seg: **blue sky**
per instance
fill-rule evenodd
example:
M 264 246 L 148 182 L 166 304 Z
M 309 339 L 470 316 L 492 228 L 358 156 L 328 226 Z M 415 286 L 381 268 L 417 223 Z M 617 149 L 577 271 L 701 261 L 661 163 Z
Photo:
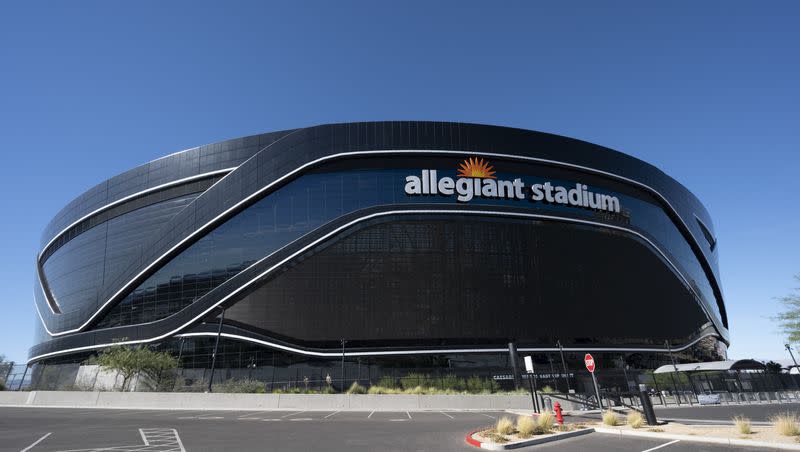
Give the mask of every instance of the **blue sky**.
M 731 327 L 733 357 L 786 358 L 781 334 L 770 317 L 781 308 L 774 297 L 787 294 L 796 284 L 791 276 L 800 272 L 800 208 L 797 179 L 800 168 L 800 2 L 482 2 L 283 2 L 136 2 L 5 2 L 0 8 L 0 142 L 2 159 L 0 293 L 3 321 L 0 330 L 0 353 L 20 362 L 32 344 L 35 315 L 32 305 L 34 261 L 41 229 L 64 204 L 93 185 L 124 170 L 177 150 L 248 134 L 331 122 L 408 119 L 476 122 L 520 127 L 576 137 L 617 149 L 657 165 L 696 193 L 713 216 L 720 245 L 720 262 Z

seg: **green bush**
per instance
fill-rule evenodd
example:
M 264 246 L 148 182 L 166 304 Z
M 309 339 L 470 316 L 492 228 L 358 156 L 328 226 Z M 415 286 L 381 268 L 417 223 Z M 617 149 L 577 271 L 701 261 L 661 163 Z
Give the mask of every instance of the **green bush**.
M 265 393 L 266 391 L 265 385 L 260 381 L 247 378 L 245 379 L 231 379 L 219 384 L 213 386 L 213 391 L 223 393 Z
M 541 392 L 545 394 L 550 394 L 555 392 L 555 391 L 551 386 L 547 385 L 545 385 L 545 386 L 541 388 Z
M 429 387 L 433 386 L 431 381 L 429 375 L 425 374 L 416 373 L 412 373 L 400 378 L 400 384 L 403 389 L 413 389 L 419 386 L 422 387 Z
M 362 386 L 357 382 L 355 380 L 346 392 L 348 394 L 365 394 L 367 391 L 365 387 Z
M 448 374 L 440 379 L 437 383 L 441 383 L 438 385 L 433 385 L 445 390 L 464 391 L 466 388 L 466 383 L 463 378 L 459 378 L 452 374 Z
M 374 386 L 376 386 L 384 388 L 397 388 L 398 386 L 396 380 L 390 376 L 382 376 Z
M 0 382 L 0 391 L 5 391 L 6 389 L 5 383 L 4 382 Z
M 470 393 L 491 393 L 499 391 L 499 384 L 493 379 L 489 378 L 485 379 L 477 376 L 472 376 L 466 380 L 465 386 L 467 391 Z

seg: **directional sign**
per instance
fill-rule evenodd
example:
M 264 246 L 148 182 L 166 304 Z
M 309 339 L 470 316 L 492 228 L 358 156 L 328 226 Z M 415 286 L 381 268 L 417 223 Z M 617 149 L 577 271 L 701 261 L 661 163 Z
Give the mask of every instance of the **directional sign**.
M 594 373 L 595 369 L 595 363 L 594 359 L 591 354 L 587 353 L 584 358 L 585 365 L 587 369 L 590 373 Z
M 524 360 L 526 371 L 528 373 L 533 373 L 534 371 L 532 360 L 531 356 L 526 356 L 525 355 Z

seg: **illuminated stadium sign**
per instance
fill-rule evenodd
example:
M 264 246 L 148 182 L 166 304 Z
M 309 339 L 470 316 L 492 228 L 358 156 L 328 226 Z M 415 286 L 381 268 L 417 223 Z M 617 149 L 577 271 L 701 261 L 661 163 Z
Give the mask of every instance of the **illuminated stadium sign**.
M 620 213 L 620 203 L 618 197 L 592 192 L 587 185 L 578 182 L 572 187 L 566 187 L 548 182 L 526 185 L 519 177 L 512 180 L 498 180 L 492 166 L 482 159 L 469 158 L 459 165 L 457 178 L 439 177 L 436 169 L 423 169 L 420 176 L 410 175 L 405 178 L 405 194 L 410 195 L 427 195 L 456 196 L 459 202 L 470 202 L 474 197 L 522 200 L 526 199 L 526 186 L 530 194 L 528 199 L 535 202 L 545 202 L 594 209 L 616 213 Z

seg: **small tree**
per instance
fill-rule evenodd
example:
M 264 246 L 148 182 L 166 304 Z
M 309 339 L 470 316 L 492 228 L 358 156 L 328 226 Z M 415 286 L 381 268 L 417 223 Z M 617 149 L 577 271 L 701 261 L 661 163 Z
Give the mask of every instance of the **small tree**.
M 5 390 L 6 384 L 7 382 L 5 381 L 8 374 L 13 366 L 13 363 L 6 360 L 4 355 L 0 355 L 0 390 Z
M 769 361 L 765 363 L 766 372 L 772 374 L 777 374 L 781 372 L 782 368 L 781 364 L 778 363 L 773 361 Z
M 103 350 L 97 357 L 96 362 L 104 369 L 116 371 L 123 377 L 121 390 L 125 390 L 127 385 L 134 376 L 138 374 L 146 376 L 157 381 L 162 372 L 175 368 L 178 364 L 177 359 L 167 352 L 156 352 L 145 346 L 113 346 Z
M 797 287 L 788 295 L 777 299 L 785 306 L 785 311 L 779 314 L 776 318 L 779 322 L 781 327 L 789 342 L 800 342 L 800 287 Z M 794 277 L 800 283 L 800 273 Z

